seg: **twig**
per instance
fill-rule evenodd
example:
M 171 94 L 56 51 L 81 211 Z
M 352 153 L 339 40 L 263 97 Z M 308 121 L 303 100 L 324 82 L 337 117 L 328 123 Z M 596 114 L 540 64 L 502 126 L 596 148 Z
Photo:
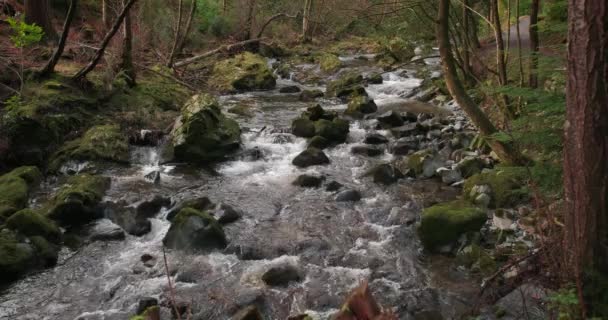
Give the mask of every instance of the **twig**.
M 540 247 L 538 250 L 530 252 L 526 255 L 519 258 L 505 265 L 492 275 L 483 281 L 481 285 L 481 289 L 478 296 L 481 296 L 487 288 L 491 282 L 493 282 L 497 277 L 505 272 L 512 267 L 538 254 L 542 251 L 544 247 Z
M 170 292 L 171 299 L 171 303 L 173 307 L 175 313 L 178 319 L 179 320 L 181 320 L 181 316 L 177 307 L 175 296 L 175 293 L 171 278 L 169 271 L 167 259 L 165 250 L 164 245 L 162 248 L 165 271 L 167 276 L 168 284 Z

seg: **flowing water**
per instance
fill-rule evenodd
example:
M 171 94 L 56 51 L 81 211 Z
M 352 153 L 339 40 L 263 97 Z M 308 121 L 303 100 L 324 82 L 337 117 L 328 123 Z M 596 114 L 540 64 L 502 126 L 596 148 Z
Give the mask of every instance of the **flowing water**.
M 291 164 L 292 159 L 306 147 L 306 141 L 289 134 L 290 122 L 311 104 L 298 102 L 298 94 L 279 94 L 278 88 L 295 84 L 306 90 L 311 88 L 287 79 L 279 79 L 277 90 L 224 96 L 219 99 L 226 110 L 239 103 L 251 105 L 252 117 L 236 117 L 243 129 L 243 153 L 209 171 L 176 164 L 164 165 L 156 147 L 134 147 L 131 166 L 106 170 L 104 174 L 112 178 L 112 186 L 105 200 L 135 205 L 156 195 L 169 196 L 173 202 L 207 195 L 214 203 L 227 203 L 243 211 L 243 218 L 224 227 L 230 244 L 226 251 L 200 255 L 168 250 L 167 258 L 177 300 L 191 305 L 194 319 L 228 319 L 240 308 L 253 304 L 258 306 L 267 319 L 285 319 L 290 315 L 308 313 L 316 319 L 325 319 L 339 308 L 348 292 L 365 279 L 382 305 L 393 307 L 401 319 L 412 319 L 439 313 L 449 319 L 465 304 L 456 292 L 432 286 L 432 274 L 424 262 L 413 224 L 407 219 L 418 216 L 420 205 L 402 191 L 413 182 L 407 179 L 388 187 L 375 184 L 363 174 L 375 164 L 392 161 L 393 156 L 387 153 L 374 159 L 350 153 L 351 146 L 362 143 L 366 133 L 373 132 L 376 120 L 352 121 L 347 143 L 325 150 L 332 164 L 300 169 Z M 152 231 L 141 237 L 128 235 L 124 241 L 90 242 L 75 252 L 63 248 L 58 266 L 20 280 L 0 295 L 0 319 L 127 319 L 134 314 L 139 299 L 152 296 L 166 302 L 169 293 L 162 251 L 162 239 L 171 224 L 165 218 L 168 210 L 164 209 L 151 219 Z M 399 70 L 384 74 L 384 84 L 368 86 L 367 90 L 380 107 L 406 99 L 423 81 L 410 76 L 414 70 Z M 326 176 L 326 182 L 337 181 L 349 189 L 360 190 L 364 198 L 356 203 L 335 201 L 336 193 L 318 189 L 306 189 L 290 184 L 303 172 Z M 270 267 L 289 264 L 300 270 L 303 280 L 284 287 L 268 287 L 260 277 Z M 359 59 L 341 57 L 343 63 L 364 73 L 379 72 Z M 342 111 L 346 106 L 337 101 L 322 100 L 323 108 Z M 143 176 L 154 171 L 160 171 L 160 183 L 154 184 L 145 180 Z M 144 265 L 140 257 L 145 254 L 154 257 Z M 171 319 L 168 308 L 162 308 L 164 319 Z M 388 132 L 376 131 L 389 136 Z

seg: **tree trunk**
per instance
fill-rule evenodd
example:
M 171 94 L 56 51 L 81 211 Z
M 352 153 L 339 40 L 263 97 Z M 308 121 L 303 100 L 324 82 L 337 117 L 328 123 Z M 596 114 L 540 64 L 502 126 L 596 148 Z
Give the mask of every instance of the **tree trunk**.
M 54 29 L 53 30 L 50 14 L 50 8 L 51 8 L 49 0 L 25 0 L 25 19 L 26 23 L 31 24 L 35 24 L 41 27 L 44 32 L 44 38 L 49 39 L 54 39 L 56 36 Z
M 227 13 L 227 0 L 222 0 L 222 11 L 223 15 L 226 15 Z
M 123 37 L 121 59 L 120 68 L 124 74 L 124 78 L 126 81 L 129 87 L 134 87 L 136 84 L 136 76 L 135 69 L 133 63 L 132 50 L 132 31 L 130 13 L 127 11 L 124 18 L 123 29 Z M 127 0 L 122 0 L 123 6 L 125 8 L 127 4 Z
M 111 21 L 112 21 L 111 17 L 110 0 L 102 0 L 102 22 L 104 29 L 104 31 L 107 31 L 111 26 Z
M 175 33 L 173 45 L 167 62 L 167 66 L 170 67 L 172 66 L 178 45 L 180 37 L 181 26 L 182 22 L 182 10 L 183 0 L 179 0 L 178 3 L 178 16 L 175 29 Z
M 183 36 L 182 36 L 177 48 L 177 53 L 183 52 L 182 51 L 184 46 L 188 38 L 191 28 L 193 19 L 196 12 L 197 6 L 197 0 L 192 0 L 188 19 L 186 23 L 186 25 Z
M 606 81 L 608 77 L 608 3 L 604 0 L 569 0 L 569 9 L 567 103 L 567 120 L 565 126 L 564 157 L 564 179 L 566 206 L 566 256 L 574 270 L 579 289 L 579 296 L 582 296 L 581 285 L 586 293 L 595 291 L 599 296 L 587 297 L 586 305 L 593 307 L 594 299 L 601 299 L 601 282 L 590 280 L 589 275 L 600 276 L 605 280 L 608 276 L 608 85 Z M 595 314 L 592 308 L 583 318 L 608 315 Z
M 62 54 L 64 50 L 67 39 L 70 29 L 71 24 L 75 15 L 78 0 L 71 0 L 71 1 L 63 28 L 63 30 L 56 49 L 44 68 L 40 71 L 40 75 L 44 77 L 54 72 L 54 69 Z
M 80 81 L 84 79 L 88 73 L 94 69 L 99 62 L 103 56 L 107 46 L 120 27 L 125 17 L 131 8 L 137 0 L 129 0 L 129 2 L 124 6 L 122 11 L 115 22 L 111 29 L 105 36 L 101 44 L 94 57 L 87 66 L 83 68 L 73 76 L 73 81 Z
M 495 36 L 496 42 L 496 56 L 497 66 L 499 77 L 499 81 L 501 85 L 507 85 L 507 76 L 505 60 L 505 47 L 500 20 L 500 17 L 498 7 L 498 0 L 492 0 L 492 10 L 494 29 Z
M 488 143 L 493 150 L 503 162 L 511 164 L 523 164 L 523 159 L 515 149 L 509 144 L 501 142 L 495 139 L 488 138 L 498 131 L 481 109 L 477 106 L 469 96 L 460 81 L 458 77 L 452 54 L 451 45 L 449 35 L 449 12 L 450 0 L 440 0 L 438 17 L 437 36 L 439 43 L 440 53 L 444 70 L 446 84 L 450 93 L 477 127 L 482 135 L 487 138 Z
M 462 27 L 464 34 L 465 41 L 463 41 L 463 51 L 462 55 L 463 63 L 463 70 L 465 81 L 468 85 L 473 85 L 473 80 L 471 68 L 470 54 L 471 48 L 469 39 L 469 35 L 470 25 L 469 26 L 470 19 L 470 15 L 468 7 L 469 5 L 469 0 L 463 0 L 463 4 L 462 19 L 463 23 Z
M 538 63 L 539 45 L 538 24 L 539 6 L 540 0 L 532 0 L 530 14 L 530 20 L 529 33 L 530 41 L 531 57 L 529 67 L 529 79 L 528 81 L 531 88 L 538 88 L 538 77 L 537 73 Z
M 310 30 L 310 17 L 312 9 L 313 1 L 314 0 L 305 0 L 304 3 L 304 7 L 302 25 L 303 26 L 302 33 L 302 42 L 304 43 L 308 43 L 311 41 Z
M 250 40 L 253 32 L 253 25 L 255 14 L 255 12 L 256 0 L 249 0 L 248 3 L 248 8 L 246 20 L 245 25 L 245 39 L 243 40 Z

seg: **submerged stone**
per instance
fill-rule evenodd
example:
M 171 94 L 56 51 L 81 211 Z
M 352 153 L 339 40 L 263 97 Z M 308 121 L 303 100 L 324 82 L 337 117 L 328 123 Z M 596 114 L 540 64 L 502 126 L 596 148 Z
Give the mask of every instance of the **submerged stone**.
M 317 188 L 321 185 L 325 178 L 321 176 L 316 176 L 305 174 L 301 174 L 303 175 L 298 176 L 295 181 L 292 182 L 293 185 L 308 188 Z
M 294 266 L 286 264 L 288 265 L 281 265 L 272 267 L 268 270 L 262 275 L 262 279 L 267 285 L 274 286 L 287 286 L 291 282 L 299 282 L 302 278 L 298 269 Z

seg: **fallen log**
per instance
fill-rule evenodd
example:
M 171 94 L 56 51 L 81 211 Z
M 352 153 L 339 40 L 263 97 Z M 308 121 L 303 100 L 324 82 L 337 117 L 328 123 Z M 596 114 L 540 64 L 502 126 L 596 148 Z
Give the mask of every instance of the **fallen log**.
M 205 58 L 216 54 L 228 52 L 232 52 L 238 49 L 241 49 L 249 45 L 260 43 L 261 39 L 256 37 L 256 39 L 252 39 L 235 43 L 230 45 L 225 45 L 218 48 L 193 57 L 188 58 L 177 62 L 173 64 L 173 67 L 176 68 L 182 67 L 200 60 Z

